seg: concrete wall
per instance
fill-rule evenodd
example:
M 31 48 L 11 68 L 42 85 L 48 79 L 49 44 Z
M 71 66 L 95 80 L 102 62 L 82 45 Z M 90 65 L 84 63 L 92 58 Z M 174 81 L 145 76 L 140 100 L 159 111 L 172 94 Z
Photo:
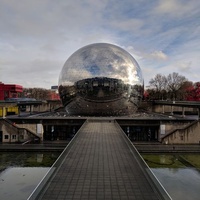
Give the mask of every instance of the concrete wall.
M 43 129 L 43 125 L 42 124 L 17 124 L 18 127 L 23 128 L 32 132 L 36 135 L 40 137 L 41 141 L 43 140 L 43 131 L 44 133 Z M 41 130 L 38 130 L 38 128 L 39 128 Z M 41 125 L 39 126 L 37 125 Z M 42 127 L 40 128 L 38 127 Z
M 161 139 L 162 143 L 165 144 L 200 144 L 200 123 L 199 121 L 195 121 L 197 122 L 194 122 L 182 129 L 178 129 L 174 131 L 173 131 Z
M 59 101 L 55 101 L 47 102 L 49 101 L 46 101 L 42 102 L 42 105 L 35 106 L 31 106 L 31 112 L 41 112 L 52 111 L 62 106 L 62 103 Z M 27 106 L 26 109 L 27 112 L 30 112 L 30 106 Z
M 0 120 L 0 129 L 2 132 L 2 142 L 5 143 L 10 143 L 21 142 L 26 141 L 29 137 L 29 135 L 23 130 L 19 130 L 18 127 L 17 128 L 15 124 L 10 124 L 7 122 L 3 120 Z
M 165 123 L 165 128 L 166 132 L 165 135 L 166 135 L 172 131 L 178 129 L 182 129 L 186 127 L 186 126 L 190 124 L 189 122 L 184 123 L 182 122 L 177 123 L 179 122 L 174 122 L 172 123 Z
M 18 127 L 27 129 L 36 134 L 37 134 L 37 129 L 36 124 L 17 124 Z
M 161 113 L 171 113 L 172 111 L 175 112 L 182 112 L 183 110 L 183 108 L 178 106 L 173 106 L 173 107 L 169 105 L 153 105 L 152 110 L 152 112 Z M 184 108 L 185 112 L 189 111 L 190 112 L 198 112 L 198 109 L 196 108 L 192 108 L 186 107 Z
M 162 124 L 160 126 L 159 135 L 159 139 L 157 140 L 162 141 L 162 137 L 163 138 L 169 134 L 170 133 L 178 129 L 183 129 L 191 123 L 189 122 L 178 122 L 175 121 L 171 122 L 162 122 Z
M 14 124 L 8 122 L 3 119 L 0 119 L 0 131 L 2 131 L 2 143 L 7 143 L 24 142 L 29 140 L 33 140 L 33 139 L 35 136 L 28 131 L 29 130 L 24 127 L 20 127 L 16 124 L 12 123 Z

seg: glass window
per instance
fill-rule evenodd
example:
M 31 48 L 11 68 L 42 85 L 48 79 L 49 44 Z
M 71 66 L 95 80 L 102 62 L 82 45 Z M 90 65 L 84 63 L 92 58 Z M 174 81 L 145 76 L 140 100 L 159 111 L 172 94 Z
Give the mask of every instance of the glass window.
M 16 139 L 16 135 L 12 135 L 12 139 Z
M 4 139 L 9 139 L 9 135 L 4 135 Z

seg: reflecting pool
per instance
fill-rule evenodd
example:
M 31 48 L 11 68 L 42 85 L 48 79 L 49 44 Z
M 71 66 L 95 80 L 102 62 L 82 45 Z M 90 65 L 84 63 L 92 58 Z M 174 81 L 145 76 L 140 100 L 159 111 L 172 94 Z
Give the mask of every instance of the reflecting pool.
M 181 154 L 183 155 L 176 154 L 172 155 L 168 154 L 162 155 L 157 155 L 143 154 L 142 156 L 146 162 L 152 170 L 155 175 L 167 191 L 172 198 L 172 199 L 177 200 L 195 200 L 200 199 L 200 187 L 199 189 L 200 183 L 200 154 Z
M 10 153 L 0 152 L 0 199 L 2 200 L 6 199 L 7 200 L 23 200 L 27 199 L 32 192 L 57 158 L 61 154 L 58 152 L 37 152 L 32 153 L 28 152 L 22 153 L 15 152 Z

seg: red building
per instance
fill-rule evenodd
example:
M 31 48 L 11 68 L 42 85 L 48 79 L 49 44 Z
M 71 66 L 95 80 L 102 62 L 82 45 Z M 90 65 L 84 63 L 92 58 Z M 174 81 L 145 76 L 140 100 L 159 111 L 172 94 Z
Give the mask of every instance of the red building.
M 20 95 L 23 91 L 23 87 L 21 85 L 11 84 L 5 84 L 1 82 L 0 83 L 0 100 L 4 100 L 8 98 L 15 98 L 20 97 Z
M 49 100 L 60 100 L 60 97 L 58 93 L 58 86 L 51 86 L 51 89 L 49 93 Z
M 48 100 L 60 100 L 60 98 L 59 94 L 53 91 L 50 91 L 49 94 L 49 96 Z

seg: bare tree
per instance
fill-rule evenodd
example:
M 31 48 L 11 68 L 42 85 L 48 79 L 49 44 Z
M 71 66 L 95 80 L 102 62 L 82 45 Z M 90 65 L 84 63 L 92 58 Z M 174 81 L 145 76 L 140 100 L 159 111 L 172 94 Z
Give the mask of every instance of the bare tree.
M 45 89 L 41 88 L 24 88 L 24 91 L 23 92 L 25 97 L 36 98 L 34 99 L 41 100 L 47 100 L 49 97 L 50 90 Z
M 152 86 L 156 91 L 160 91 L 164 89 L 165 89 L 167 79 L 166 81 L 166 77 L 160 74 L 158 74 L 154 77 L 156 78 L 152 78 L 149 82 L 151 88 Z
M 168 75 L 167 78 L 167 89 L 170 96 L 170 99 L 175 100 L 179 100 L 178 98 L 178 94 L 180 93 L 181 86 L 182 88 L 186 81 L 187 83 L 188 81 L 185 76 L 179 75 L 178 73 L 174 72 L 173 73 Z
M 149 84 L 150 84 L 149 87 L 148 91 L 150 98 L 157 99 L 163 99 L 180 100 L 184 100 L 184 99 L 186 95 L 184 92 L 187 92 L 184 90 L 189 83 L 191 84 L 185 77 L 175 72 L 174 72 L 166 76 L 159 74 L 157 74 L 154 78 L 150 79 Z
M 157 99 L 163 99 L 163 94 L 165 93 L 167 84 L 167 79 L 164 75 L 158 74 L 155 77 L 155 78 L 150 79 L 149 84 L 150 84 L 149 88 L 151 89 L 149 90 L 154 90 L 154 92 L 153 92 L 155 97 L 154 98 L 157 96 Z

